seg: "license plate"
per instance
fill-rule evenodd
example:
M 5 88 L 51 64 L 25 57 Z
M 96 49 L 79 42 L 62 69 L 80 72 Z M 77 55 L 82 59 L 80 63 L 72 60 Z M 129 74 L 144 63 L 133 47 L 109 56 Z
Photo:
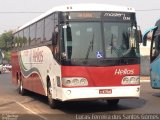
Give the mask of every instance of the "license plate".
M 100 89 L 99 92 L 99 94 L 112 94 L 112 89 Z

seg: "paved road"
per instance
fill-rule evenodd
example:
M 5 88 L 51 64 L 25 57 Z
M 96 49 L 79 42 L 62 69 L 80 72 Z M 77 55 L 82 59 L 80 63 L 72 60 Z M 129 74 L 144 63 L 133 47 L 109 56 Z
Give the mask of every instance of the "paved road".
M 160 112 L 160 90 L 155 90 L 150 87 L 150 83 L 148 82 L 142 82 L 141 85 L 141 95 L 140 99 L 128 99 L 120 100 L 119 105 L 115 107 L 109 107 L 105 101 L 83 102 L 68 102 L 62 103 L 59 109 L 50 109 L 50 108 L 47 103 L 47 98 L 43 96 L 32 93 L 28 93 L 26 96 L 22 96 L 18 94 L 16 87 L 11 83 L 11 74 L 1 74 L 0 77 L 0 120 L 26 120 L 30 119 L 39 120 L 60 120 L 58 119 L 65 120 L 73 120 L 78 119 L 76 120 L 91 119 L 107 119 L 111 118 L 115 120 L 122 119 L 131 119 L 131 120 L 139 118 L 141 119 L 145 119 L 149 117 L 152 119 L 159 119 L 160 117 L 160 116 L 154 115 L 150 116 L 144 115 L 142 114 L 159 114 Z

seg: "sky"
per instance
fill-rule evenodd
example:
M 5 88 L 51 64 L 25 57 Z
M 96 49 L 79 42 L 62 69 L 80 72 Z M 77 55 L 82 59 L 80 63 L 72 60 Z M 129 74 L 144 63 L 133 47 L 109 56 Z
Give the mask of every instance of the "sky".
M 127 6 L 135 8 L 136 12 L 137 22 L 141 29 L 143 33 L 147 28 L 154 26 L 157 19 L 158 20 L 160 17 L 160 1 L 158 0 L 112 0 L 0 0 L 0 34 L 1 34 L 6 31 L 13 30 L 19 27 L 37 17 L 44 12 L 54 7 L 55 6 L 68 4 L 79 3 L 100 3 L 111 4 L 116 5 Z

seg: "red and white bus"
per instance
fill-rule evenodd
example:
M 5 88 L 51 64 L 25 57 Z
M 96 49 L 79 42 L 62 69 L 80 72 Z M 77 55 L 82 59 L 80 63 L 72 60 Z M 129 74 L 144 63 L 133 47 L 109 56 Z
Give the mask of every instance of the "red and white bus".
M 109 104 L 117 104 L 121 98 L 138 98 L 140 94 L 140 62 L 139 41 L 141 40 L 137 26 L 135 11 L 133 8 L 101 4 L 75 4 L 71 5 L 67 5 L 56 7 L 52 9 L 19 28 L 14 34 L 14 49 L 12 52 L 12 74 L 13 83 L 18 86 L 20 94 L 24 94 L 25 90 L 32 91 L 43 95 L 48 96 L 49 104 L 52 108 L 56 108 L 60 100 L 61 101 L 71 101 L 94 100 L 103 99 L 107 100 Z

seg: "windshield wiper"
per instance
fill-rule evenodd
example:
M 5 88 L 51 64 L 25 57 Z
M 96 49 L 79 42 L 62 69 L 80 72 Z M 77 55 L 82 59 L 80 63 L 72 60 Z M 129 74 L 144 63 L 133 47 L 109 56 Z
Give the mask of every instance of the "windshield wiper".
M 111 44 L 110 42 L 111 50 L 111 55 L 113 51 L 118 55 L 119 55 L 119 53 L 118 49 L 114 46 L 113 41 L 113 35 L 112 33 L 111 40 Z
M 118 57 L 122 56 L 122 49 L 120 45 L 119 47 L 114 45 L 113 40 L 113 35 L 112 33 L 111 40 L 111 44 L 110 42 L 111 50 L 111 55 L 113 52 L 114 51 Z M 117 41 L 116 40 L 116 42 L 117 42 Z
M 86 61 L 88 58 L 91 50 L 91 48 L 93 52 L 94 39 L 94 34 L 93 32 L 92 40 L 90 42 L 87 52 L 85 59 Z

